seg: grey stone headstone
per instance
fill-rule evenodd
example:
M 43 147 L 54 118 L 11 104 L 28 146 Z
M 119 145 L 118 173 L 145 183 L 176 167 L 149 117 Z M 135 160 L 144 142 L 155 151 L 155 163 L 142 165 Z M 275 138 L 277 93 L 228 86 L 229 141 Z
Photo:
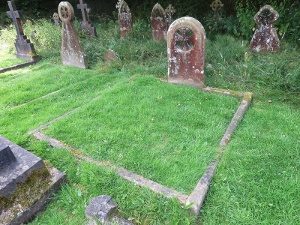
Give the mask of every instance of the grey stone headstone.
M 5 143 L 0 143 L 0 170 L 4 169 L 7 166 L 16 161 L 16 159 L 9 146 L 4 144 Z

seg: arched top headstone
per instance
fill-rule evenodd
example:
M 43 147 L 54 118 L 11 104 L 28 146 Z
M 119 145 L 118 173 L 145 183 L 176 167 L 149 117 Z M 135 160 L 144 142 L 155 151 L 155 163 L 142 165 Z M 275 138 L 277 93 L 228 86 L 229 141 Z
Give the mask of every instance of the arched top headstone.
M 170 82 L 179 83 L 186 83 L 191 84 L 197 86 L 203 86 L 204 78 L 204 68 L 205 50 L 205 46 L 206 36 L 204 28 L 201 23 L 197 20 L 191 17 L 184 17 L 174 21 L 169 28 L 167 35 L 167 43 L 169 64 L 168 71 L 168 78 Z
M 150 16 L 152 31 L 153 39 L 157 41 L 159 41 L 165 39 L 166 34 L 167 30 L 167 24 L 165 11 L 162 6 L 158 3 L 153 7 L 151 14 L 151 18 Z
M 124 38 L 132 29 L 132 17 L 130 9 L 127 3 L 123 0 L 119 0 L 116 6 L 116 7 L 118 10 L 118 17 L 120 28 L 121 38 Z
M 258 12 L 255 16 L 254 19 L 257 25 L 257 29 L 256 29 L 252 39 L 250 45 L 251 50 L 255 52 L 274 52 L 280 49 L 280 42 L 277 33 L 276 29 L 273 27 L 273 23 L 279 18 L 279 15 L 277 11 L 273 9 L 274 8 L 269 5 L 264 5 Z
M 67 23 L 71 22 L 74 18 L 74 9 L 72 5 L 68 2 L 66 1 L 64 1 L 60 3 L 58 7 L 58 13 L 60 18 L 62 22 Z
M 165 16 L 165 11 L 162 6 L 158 3 L 156 3 L 153 8 L 151 14 L 151 18 L 161 17 L 163 19 L 166 15 Z
M 116 6 L 117 10 L 118 8 L 118 12 L 119 14 L 124 13 L 131 13 L 130 9 L 127 3 L 123 0 L 119 0 Z

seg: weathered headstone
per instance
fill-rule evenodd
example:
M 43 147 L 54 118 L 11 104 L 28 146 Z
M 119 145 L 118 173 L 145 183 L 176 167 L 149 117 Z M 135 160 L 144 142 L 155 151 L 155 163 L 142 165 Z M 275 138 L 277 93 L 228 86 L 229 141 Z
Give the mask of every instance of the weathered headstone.
M 61 184 L 64 180 L 64 174 L 54 168 L 44 164 L 44 162 L 38 157 L 27 151 L 19 146 L 0 136 L 0 224 L 11 225 L 23 224 L 27 222 L 38 212 L 43 209 L 53 192 L 58 189 Z
M 77 8 L 81 10 L 83 21 L 81 22 L 81 26 L 82 30 L 86 32 L 89 35 L 93 37 L 95 37 L 97 36 L 96 29 L 92 24 L 90 20 L 89 13 L 90 15 L 91 10 L 88 6 L 83 0 L 79 0 L 79 5 L 78 3 Z
M 166 15 L 164 10 L 160 4 L 158 2 L 153 8 L 151 14 L 150 21 L 151 19 L 152 35 L 154 40 L 159 41 L 163 40 L 166 36 L 167 28 Z
M 168 65 L 168 78 L 169 82 L 176 83 L 184 83 L 193 85 L 198 86 L 204 86 L 204 78 L 205 44 L 206 40 L 206 36 L 205 31 L 201 23 L 197 20 L 191 17 L 184 17 L 174 21 L 171 25 L 168 31 L 167 36 Z
M 257 52 L 274 52 L 279 50 L 280 46 L 280 42 L 277 33 L 276 29 L 273 26 L 274 22 L 279 18 L 279 16 L 278 12 L 273 9 L 270 5 L 265 5 L 267 6 L 262 7 L 259 11 L 255 16 L 254 19 L 258 27 L 255 32 L 250 44 L 250 47 L 252 51 Z
M 64 1 L 59 4 L 58 9 L 59 16 L 62 22 L 62 37 L 61 56 L 63 64 L 77 67 L 82 68 L 86 68 L 86 65 L 84 53 L 80 45 L 79 39 L 73 25 L 74 14 L 74 10 L 72 6 L 69 2 Z
M 15 43 L 17 57 L 31 60 L 35 60 L 39 59 L 34 48 L 34 46 L 27 37 L 24 33 L 21 20 L 21 16 L 19 12 L 19 11 L 16 10 L 16 7 L 13 1 L 8 1 L 9 10 L 11 10 L 6 13 L 12 19 L 16 29 L 17 35 Z
M 210 6 L 214 13 L 218 13 L 224 6 L 224 5 L 221 0 L 214 0 L 211 4 Z
M 111 225 L 132 225 L 132 223 L 128 220 L 122 218 L 118 216 L 117 204 L 114 202 L 110 196 L 109 196 L 104 195 L 93 198 L 87 207 L 85 213 L 88 220 L 88 225 L 96 225 L 100 224 Z
M 132 29 L 132 17 L 130 9 L 127 3 L 123 0 L 119 0 L 116 6 L 116 7 L 118 10 L 118 17 L 120 29 L 120 34 L 121 38 L 125 38 L 127 35 Z
M 53 21 L 56 26 L 60 26 L 60 22 L 61 24 L 58 13 L 55 12 L 52 17 Z
M 167 27 L 167 31 L 169 27 L 173 22 L 173 16 L 176 12 L 175 8 L 170 4 L 169 4 L 167 8 L 165 10 L 166 17 Z
M 118 60 L 119 58 L 116 52 L 110 49 L 106 51 L 104 55 L 104 60 L 107 64 L 108 63 Z

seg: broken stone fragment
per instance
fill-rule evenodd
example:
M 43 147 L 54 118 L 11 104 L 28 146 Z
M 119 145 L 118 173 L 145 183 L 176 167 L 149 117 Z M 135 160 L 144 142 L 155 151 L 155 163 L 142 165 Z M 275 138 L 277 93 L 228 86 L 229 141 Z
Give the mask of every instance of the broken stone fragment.
M 88 220 L 88 225 L 97 225 L 101 224 L 110 225 L 131 225 L 133 224 L 129 221 L 118 216 L 117 204 L 113 201 L 111 197 L 106 195 L 102 195 L 92 199 L 86 209 L 85 213 Z

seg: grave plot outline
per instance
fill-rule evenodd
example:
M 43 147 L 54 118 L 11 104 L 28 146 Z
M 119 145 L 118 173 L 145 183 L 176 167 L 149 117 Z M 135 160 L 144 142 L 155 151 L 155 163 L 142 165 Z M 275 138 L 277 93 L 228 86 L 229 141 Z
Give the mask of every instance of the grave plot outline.
M 137 185 L 148 189 L 167 198 L 174 198 L 187 207 L 197 216 L 198 216 L 202 207 L 218 165 L 226 148 L 239 124 L 243 118 L 250 106 L 252 101 L 253 95 L 251 92 L 238 92 L 226 89 L 207 87 L 202 87 L 194 86 L 186 83 L 182 84 L 178 83 L 175 85 L 187 85 L 198 89 L 203 92 L 214 93 L 227 96 L 235 97 L 241 100 L 240 104 L 232 118 L 221 140 L 220 141 L 218 149 L 214 158 L 209 164 L 200 178 L 193 191 L 188 195 L 174 189 L 151 180 L 144 177 L 123 167 L 116 166 L 110 161 L 106 161 L 96 160 L 89 156 L 81 150 L 70 145 L 66 144 L 59 140 L 49 136 L 42 132 L 46 129 L 57 122 L 70 116 L 74 113 L 78 112 L 82 106 L 73 110 L 71 110 L 45 124 L 44 124 L 29 132 L 35 139 L 46 142 L 52 147 L 64 149 L 70 152 L 77 160 L 89 162 L 90 163 L 111 170 L 124 179 Z M 166 80 L 162 80 L 162 82 L 167 82 Z M 170 83 L 168 84 L 172 85 L 174 84 Z

